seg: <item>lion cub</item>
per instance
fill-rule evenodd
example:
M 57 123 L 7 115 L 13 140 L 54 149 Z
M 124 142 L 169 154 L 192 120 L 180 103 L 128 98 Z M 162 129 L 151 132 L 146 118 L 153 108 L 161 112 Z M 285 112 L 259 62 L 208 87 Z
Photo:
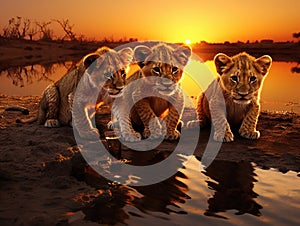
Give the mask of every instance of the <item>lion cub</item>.
M 48 86 L 43 93 L 39 106 L 38 113 L 34 119 L 20 121 L 23 122 L 31 122 L 36 121 L 40 124 L 44 124 L 45 127 L 58 127 L 62 125 L 72 125 L 72 117 L 76 117 L 75 124 L 76 128 L 80 128 L 79 135 L 84 138 L 87 138 L 93 135 L 99 135 L 97 129 L 92 127 L 91 122 L 87 113 L 85 103 L 90 100 L 95 93 L 98 95 L 98 90 L 100 89 L 98 100 L 98 102 L 105 101 L 105 99 L 114 98 L 121 94 L 122 89 L 125 87 L 126 77 L 126 71 L 133 58 L 133 50 L 129 47 L 116 51 L 105 46 L 98 49 L 98 50 L 83 57 L 78 66 L 69 72 L 56 82 Z M 78 87 L 80 88 L 78 97 L 74 103 L 73 98 Z M 74 108 L 79 109 L 72 113 Z
M 260 111 L 260 95 L 264 79 L 268 73 L 271 66 L 272 60 L 271 56 L 265 55 L 257 59 L 244 52 L 231 57 L 228 56 L 222 53 L 217 54 L 214 59 L 215 66 L 217 71 L 220 76 L 217 78 L 210 84 L 205 92 L 200 94 L 197 105 L 197 112 L 198 120 L 189 121 L 186 127 L 191 128 L 200 123 L 200 127 L 204 126 L 209 122 L 211 122 L 214 128 L 214 140 L 222 142 L 230 142 L 234 140 L 234 136 L 231 130 L 230 126 L 238 126 L 240 135 L 248 139 L 258 139 L 260 136 L 260 132 L 256 130 L 256 127 Z
M 150 48 L 144 45 L 137 46 L 134 50 L 134 57 L 140 66 L 139 70 L 127 79 L 127 84 L 122 97 L 116 99 L 112 108 L 112 114 L 116 117 L 120 127 L 121 137 L 126 141 L 132 142 L 141 140 L 141 137 L 155 139 L 162 137 L 167 140 L 175 140 L 180 137 L 180 133 L 177 129 L 184 107 L 184 100 L 182 91 L 179 85 L 182 79 L 183 69 L 188 62 L 191 54 L 191 49 L 187 46 L 177 46 L 165 43 L 160 43 Z M 133 124 L 140 128 L 143 128 L 142 135 L 133 129 Z M 165 122 L 165 129 L 162 122 Z

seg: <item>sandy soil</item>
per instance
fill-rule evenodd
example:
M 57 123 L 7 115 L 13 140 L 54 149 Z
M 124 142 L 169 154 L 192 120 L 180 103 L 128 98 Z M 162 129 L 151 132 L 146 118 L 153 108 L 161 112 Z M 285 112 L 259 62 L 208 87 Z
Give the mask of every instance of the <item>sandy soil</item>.
M 16 124 L 14 119 L 30 117 L 36 113 L 39 97 L 32 96 L 22 97 L 0 95 L 0 140 L 1 144 L 0 157 L 0 225 L 95 225 L 97 224 L 83 219 L 89 213 L 84 211 L 91 204 L 90 199 L 111 200 L 113 195 L 112 188 L 107 181 L 103 180 L 103 187 L 96 189 L 86 183 L 87 179 L 86 172 L 89 171 L 76 146 L 72 128 L 68 127 L 48 129 L 35 124 Z M 238 162 L 243 161 L 253 162 L 262 168 L 267 169 L 272 167 L 284 172 L 292 170 L 300 173 L 300 153 L 299 149 L 300 133 L 300 117 L 293 114 L 262 113 L 257 127 L 261 130 L 262 136 L 258 141 L 251 141 L 237 137 L 235 142 L 222 145 L 216 159 Z M 201 158 L 209 133 L 209 129 L 201 131 L 201 137 L 195 155 Z M 5 107 L 13 105 L 23 106 L 30 110 L 29 117 L 19 112 L 5 111 Z M 163 142 L 160 147 L 162 151 L 159 155 L 174 149 L 176 142 Z M 97 116 L 98 127 L 102 129 L 101 124 L 109 120 L 108 115 L 100 112 Z M 115 212 L 107 212 L 107 218 L 101 218 L 101 223 L 111 223 L 112 217 Z M 125 151 L 125 159 L 136 158 L 131 154 Z M 185 121 L 194 116 L 188 112 L 184 117 Z

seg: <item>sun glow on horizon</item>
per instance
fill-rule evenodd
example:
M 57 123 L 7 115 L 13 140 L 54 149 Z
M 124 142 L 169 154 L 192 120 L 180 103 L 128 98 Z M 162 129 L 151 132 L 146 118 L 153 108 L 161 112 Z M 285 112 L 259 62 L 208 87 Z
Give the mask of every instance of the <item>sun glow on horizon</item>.
M 246 42 L 248 41 L 253 42 L 265 39 L 272 39 L 275 41 L 280 41 L 297 40 L 291 36 L 292 34 L 299 31 L 299 23 L 300 15 L 299 13 L 300 1 L 292 0 L 288 3 L 284 1 L 272 1 L 272 11 L 268 1 L 253 0 L 246 3 L 229 0 L 225 2 L 221 0 L 203 2 L 192 0 L 181 1 L 177 0 L 173 1 L 161 1 L 157 0 L 145 1 L 138 1 L 130 0 L 126 1 L 106 0 L 101 1 L 93 0 L 83 6 L 81 1 L 73 1 L 71 9 L 69 1 L 63 1 L 53 0 L 46 7 L 42 1 L 33 1 L 33 0 L 21 1 L 17 0 L 18 4 L 12 3 L 15 1 L 6 1 L 7 4 L 1 4 L 2 10 L 0 17 L 0 33 L 9 25 L 9 21 L 14 15 L 30 19 L 33 26 L 35 21 L 40 23 L 45 22 L 50 22 L 46 29 L 50 29 L 54 38 L 64 38 L 65 32 L 53 19 L 69 19 L 71 25 L 75 25 L 72 31 L 79 37 L 84 37 L 91 40 L 113 40 L 113 41 L 134 39 L 143 40 L 158 40 L 177 43 L 183 43 L 187 45 L 191 45 L 204 41 L 210 43 L 222 43 L 226 41 L 233 42 L 241 41 Z M 125 11 L 127 15 L 120 19 L 115 15 L 123 15 Z M 245 11 L 255 12 L 255 17 L 251 14 L 245 14 Z M 40 31 L 34 36 L 39 39 Z M 104 9 L 100 15 L 98 9 Z M 160 7 L 153 7 L 156 5 L 160 5 Z M 165 9 L 170 7 L 170 11 Z M 144 10 L 148 8 L 152 10 Z
M 185 42 L 185 44 L 190 45 L 191 44 L 191 40 L 190 39 L 186 39 Z

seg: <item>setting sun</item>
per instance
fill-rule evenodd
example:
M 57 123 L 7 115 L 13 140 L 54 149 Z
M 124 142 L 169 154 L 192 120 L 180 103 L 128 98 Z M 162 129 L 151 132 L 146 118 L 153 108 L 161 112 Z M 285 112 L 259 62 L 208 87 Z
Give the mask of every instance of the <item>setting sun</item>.
M 190 45 L 191 44 L 191 40 L 190 39 L 186 39 L 188 40 L 185 40 L 185 44 Z

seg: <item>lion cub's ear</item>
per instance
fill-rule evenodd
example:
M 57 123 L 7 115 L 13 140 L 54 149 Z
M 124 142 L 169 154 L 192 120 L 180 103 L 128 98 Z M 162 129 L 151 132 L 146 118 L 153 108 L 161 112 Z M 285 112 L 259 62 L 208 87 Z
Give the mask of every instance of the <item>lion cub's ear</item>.
M 101 56 L 97 53 L 90 53 L 92 54 L 88 54 L 84 57 L 83 62 L 85 69 L 87 69 L 94 61 L 100 57 Z
M 185 66 L 188 62 L 192 52 L 191 48 L 189 46 L 183 45 L 184 46 L 179 46 L 179 47 L 175 49 L 175 52 L 178 58 L 179 62 L 182 66 Z
M 214 62 L 216 67 L 216 69 L 219 75 L 222 75 L 225 71 L 226 70 L 227 70 L 233 65 L 233 61 L 232 61 L 231 57 L 227 56 L 227 55 L 222 53 L 218 53 L 214 58 Z
M 268 72 L 271 66 L 272 62 L 272 58 L 268 55 L 263 55 L 265 56 L 260 57 L 255 60 L 256 63 L 259 67 L 259 71 L 264 75 L 266 75 Z
M 152 52 L 152 50 L 148 47 L 144 45 L 139 45 L 134 48 L 134 57 L 136 61 L 141 68 L 144 66 L 145 60 Z
M 120 57 L 120 59 L 124 65 L 125 67 L 129 66 L 133 59 L 134 52 L 133 51 L 130 47 L 126 47 L 126 48 L 119 50 L 118 53 Z

